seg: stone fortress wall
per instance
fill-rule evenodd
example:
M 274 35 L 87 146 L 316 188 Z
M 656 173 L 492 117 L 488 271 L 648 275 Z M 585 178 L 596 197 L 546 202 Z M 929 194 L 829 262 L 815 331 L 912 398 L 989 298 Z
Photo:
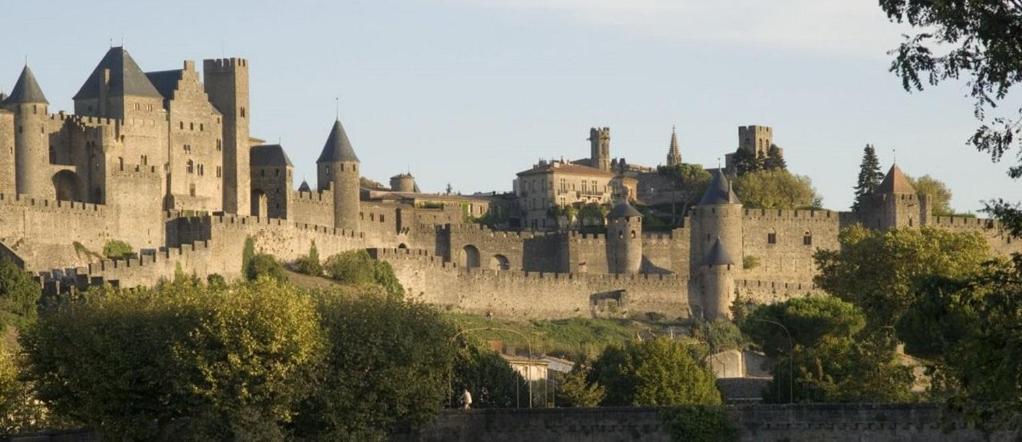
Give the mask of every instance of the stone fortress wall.
M 717 173 L 700 203 L 691 209 L 678 227 L 666 232 L 642 232 L 641 214 L 626 202 L 617 202 L 607 216 L 607 234 L 584 234 L 574 230 L 500 231 L 469 222 L 468 216 L 484 216 L 474 208 L 514 208 L 504 200 L 451 196 L 439 204 L 417 191 L 409 174 L 399 192 L 363 190 L 359 181 L 360 161 L 340 121 L 334 123 L 317 163 L 317 185 L 294 188 L 292 165 L 281 145 L 265 145 L 248 135 L 248 62 L 242 59 L 205 60 L 202 79 L 190 60 L 179 70 L 142 72 L 123 48 L 111 48 L 75 97 L 75 115 L 48 112 L 48 102 L 27 66 L 11 94 L 0 106 L 0 254 L 13 257 L 50 287 L 82 287 L 100 280 L 127 287 L 146 286 L 179 273 L 239 278 L 244 243 L 251 238 L 256 250 L 290 262 L 307 253 L 314 242 L 322 257 L 349 250 L 370 249 L 376 258 L 391 262 L 412 296 L 454 309 L 512 317 L 555 317 L 657 313 L 672 317 L 725 315 L 735 295 L 768 303 L 815 292 L 813 255 L 817 250 L 838 248 L 838 230 L 857 222 L 876 229 L 928 226 L 951 230 L 980 232 L 1000 255 L 1022 251 L 1022 244 L 1003 235 L 995 221 L 931 216 L 927 196 L 918 196 L 895 165 L 877 194 L 857 213 L 816 210 L 744 210 L 723 173 Z M 576 169 L 596 164 L 604 174 L 627 178 L 625 170 L 609 172 L 609 131 L 602 129 L 591 158 L 572 163 Z M 141 253 L 135 260 L 103 260 L 99 254 L 110 240 L 126 241 Z M 773 131 L 761 126 L 742 146 L 770 146 Z M 640 194 L 650 202 L 659 197 L 648 188 Z M 127 78 L 133 89 L 115 90 Z M 99 82 L 111 74 L 119 81 Z

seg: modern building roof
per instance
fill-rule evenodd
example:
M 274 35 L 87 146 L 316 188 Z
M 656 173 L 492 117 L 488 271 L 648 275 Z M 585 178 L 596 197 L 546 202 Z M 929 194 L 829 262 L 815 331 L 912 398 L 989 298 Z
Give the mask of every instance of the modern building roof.
M 733 190 L 730 182 L 721 170 L 718 169 L 713 175 L 713 179 L 699 202 L 699 205 L 736 204 L 741 204 Z
M 336 120 L 332 128 L 329 136 L 316 163 L 340 161 L 360 162 L 340 121 Z
M 642 214 L 626 201 L 622 201 L 614 206 L 608 215 L 608 219 L 614 219 L 634 217 L 642 217 Z
M 909 180 L 895 163 L 891 168 L 883 180 L 878 189 L 879 193 L 906 193 L 915 194 L 916 190 L 909 181 Z
M 728 265 L 734 265 L 735 262 L 722 244 L 719 237 L 717 237 L 709 252 L 705 258 L 704 264 L 709 266 Z
M 173 96 L 178 84 L 182 77 L 183 70 L 179 69 L 175 70 L 170 70 L 144 73 L 151 83 L 164 99 L 170 100 Z
M 123 47 L 112 47 L 105 55 L 73 98 L 78 99 L 88 99 L 99 98 L 101 86 L 104 81 L 104 71 L 109 70 L 109 77 L 107 85 L 107 95 L 113 97 L 135 96 L 142 97 L 162 98 L 163 96 L 150 81 L 130 55 Z
M 292 167 L 293 166 L 281 145 L 277 144 L 270 144 L 266 145 L 261 145 L 252 147 L 250 153 L 250 167 Z
M 521 176 L 552 173 L 577 175 L 586 176 L 601 176 L 612 177 L 616 175 L 611 172 L 583 165 L 578 164 L 553 161 L 554 162 L 541 163 L 536 165 L 532 168 L 518 173 L 517 175 Z
M 38 103 L 49 104 L 43 92 L 30 68 L 26 65 L 23 69 L 10 94 L 3 102 L 8 104 L 19 103 Z

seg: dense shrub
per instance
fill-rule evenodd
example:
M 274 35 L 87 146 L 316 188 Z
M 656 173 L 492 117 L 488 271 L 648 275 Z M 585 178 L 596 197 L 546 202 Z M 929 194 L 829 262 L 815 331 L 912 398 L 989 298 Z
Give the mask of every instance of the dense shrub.
M 110 259 L 117 259 L 126 258 L 134 256 L 134 250 L 128 243 L 118 240 L 111 240 L 106 242 L 103 248 L 103 257 Z
M 388 293 L 394 295 L 402 295 L 404 290 L 394 273 L 389 263 L 372 259 L 364 249 L 339 253 L 328 258 L 324 266 L 324 270 L 329 277 L 339 282 L 356 285 L 377 285 L 381 287 Z
M 703 404 L 716 405 L 721 403 L 721 396 L 715 385 L 713 373 L 693 356 L 698 353 L 688 345 L 664 337 L 638 342 L 633 341 L 621 346 L 610 346 L 594 362 L 590 380 L 606 388 L 606 397 L 601 405 L 614 406 L 658 406 Z
M 272 255 L 264 254 L 256 254 L 249 262 L 245 275 L 247 280 L 254 281 L 262 277 L 264 277 L 284 282 L 287 278 L 283 267 Z

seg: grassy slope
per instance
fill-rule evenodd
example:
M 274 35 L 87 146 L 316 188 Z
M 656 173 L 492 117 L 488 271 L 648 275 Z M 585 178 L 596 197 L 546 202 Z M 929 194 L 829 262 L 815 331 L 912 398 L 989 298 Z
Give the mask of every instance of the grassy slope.
M 579 318 L 555 320 L 527 320 L 488 319 L 482 316 L 463 313 L 443 312 L 444 317 L 453 322 L 469 336 L 484 343 L 488 341 L 501 341 L 504 345 L 526 353 L 531 343 L 533 354 L 548 354 L 567 357 L 574 360 L 581 354 L 594 356 L 601 352 L 607 345 L 622 343 L 640 336 L 644 338 L 669 333 L 663 324 L 627 319 L 599 319 Z M 343 286 L 327 278 L 310 276 L 287 271 L 288 278 L 298 286 L 309 289 L 320 289 Z

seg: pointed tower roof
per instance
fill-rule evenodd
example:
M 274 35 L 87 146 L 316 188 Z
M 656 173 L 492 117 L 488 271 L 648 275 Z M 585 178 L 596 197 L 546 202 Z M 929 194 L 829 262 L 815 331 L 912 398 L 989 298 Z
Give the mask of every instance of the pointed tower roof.
M 734 265 L 735 261 L 731 257 L 721 242 L 719 237 L 717 237 L 710 250 L 704 260 L 704 264 L 709 266 L 730 265 Z
M 642 214 L 626 201 L 622 201 L 615 206 L 609 213 L 607 217 L 609 219 L 616 219 L 630 217 L 642 217 Z
M 303 180 L 300 185 L 298 189 L 301 192 L 311 192 L 311 188 L 309 185 L 306 180 Z
M 340 121 L 336 120 L 331 130 L 330 134 L 316 163 L 342 161 L 360 162 Z
M 699 205 L 736 204 L 741 203 L 732 188 L 730 182 L 721 170 L 717 169 L 714 174 L 713 179 L 701 199 Z
M 677 139 L 676 132 L 676 128 L 672 126 L 672 132 L 670 140 L 669 157 L 675 157 L 675 156 L 680 158 L 680 152 Z
M 250 167 L 292 167 L 293 166 L 282 146 L 278 144 L 270 144 L 266 145 L 260 145 L 252 147 L 250 151 Z
M 38 103 L 49 104 L 30 68 L 26 65 L 23 69 L 11 93 L 4 102 L 9 104 L 18 103 Z
M 908 179 L 896 164 L 891 166 L 891 168 L 881 183 L 878 189 L 878 192 L 883 193 L 909 193 L 914 194 L 916 191 Z
M 150 81 L 130 55 L 123 47 L 112 47 L 106 54 L 87 79 L 73 99 L 90 99 L 99 97 L 101 84 L 104 70 L 109 70 L 110 74 L 108 88 L 108 95 L 112 97 L 135 96 L 158 98 L 163 97 Z

